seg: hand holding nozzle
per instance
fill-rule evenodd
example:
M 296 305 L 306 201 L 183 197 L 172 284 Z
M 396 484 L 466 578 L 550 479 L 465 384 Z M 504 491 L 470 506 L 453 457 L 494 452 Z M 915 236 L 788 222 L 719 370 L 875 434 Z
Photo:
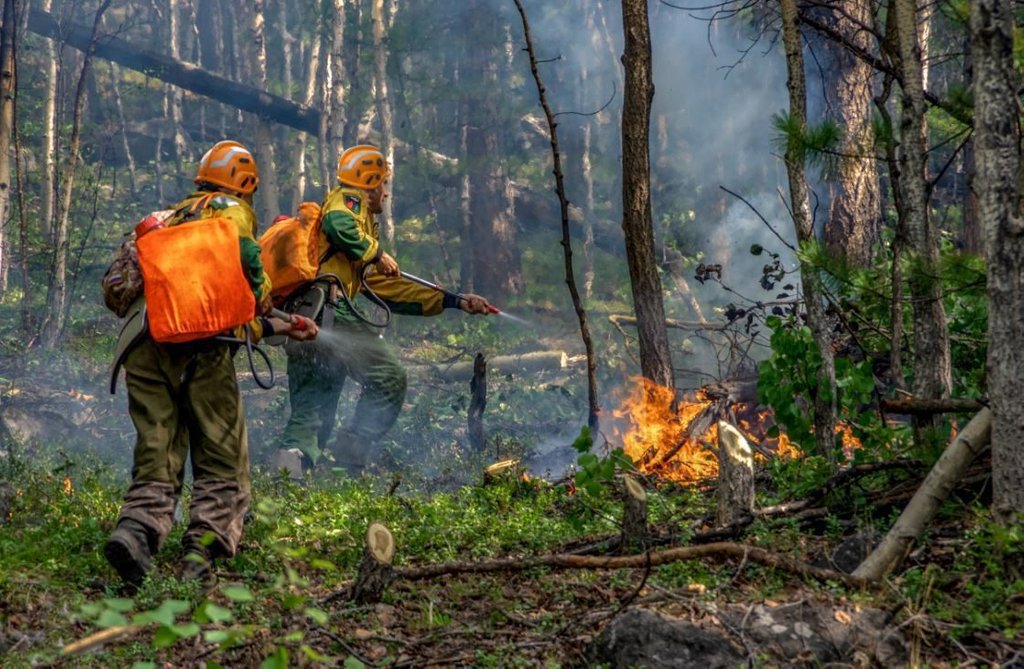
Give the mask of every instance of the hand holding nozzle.
M 314 321 L 304 316 L 296 314 L 290 314 L 278 309 L 272 309 L 270 313 L 270 319 L 274 329 L 274 334 L 283 334 L 296 341 L 305 341 L 315 339 L 318 333 L 318 327 Z

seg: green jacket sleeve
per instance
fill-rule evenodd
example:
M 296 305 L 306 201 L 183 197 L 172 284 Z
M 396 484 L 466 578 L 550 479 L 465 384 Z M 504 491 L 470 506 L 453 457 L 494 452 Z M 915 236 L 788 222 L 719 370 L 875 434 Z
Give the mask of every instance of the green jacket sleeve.
M 351 261 L 372 261 L 377 257 L 380 250 L 378 240 L 372 236 L 352 213 L 344 209 L 333 209 L 324 215 L 322 223 L 322 229 L 333 250 L 342 253 Z

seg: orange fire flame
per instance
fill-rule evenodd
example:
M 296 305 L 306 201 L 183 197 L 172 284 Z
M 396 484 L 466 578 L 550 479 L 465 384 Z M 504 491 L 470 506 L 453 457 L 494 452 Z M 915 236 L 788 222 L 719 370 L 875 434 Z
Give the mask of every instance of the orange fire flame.
M 641 472 L 680 482 L 695 482 L 718 476 L 718 462 L 716 454 L 709 446 L 718 445 L 717 414 L 713 413 L 713 400 L 700 390 L 693 401 L 676 403 L 674 390 L 660 386 L 642 377 L 635 377 L 631 389 L 616 409 L 611 412 L 612 418 L 624 421 L 621 429 L 611 429 L 612 436 L 621 443 L 624 451 L 636 464 Z M 751 441 L 773 452 L 779 457 L 797 457 L 802 451 L 783 434 L 771 439 L 766 436 L 767 430 L 775 423 L 771 410 L 761 410 L 748 419 L 750 408 L 740 403 L 732 407 L 737 428 Z M 843 435 L 844 449 L 860 447 L 849 426 L 837 426 L 837 432 Z

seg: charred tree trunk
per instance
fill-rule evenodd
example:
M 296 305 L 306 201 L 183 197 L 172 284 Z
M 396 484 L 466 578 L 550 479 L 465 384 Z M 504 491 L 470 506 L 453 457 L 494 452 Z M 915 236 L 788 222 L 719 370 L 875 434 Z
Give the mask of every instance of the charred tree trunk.
M 467 419 L 468 434 L 471 447 L 475 452 L 484 452 L 486 441 L 483 423 L 483 413 L 486 407 L 487 399 L 487 374 L 486 359 L 482 353 L 477 353 L 474 360 L 473 369 L 473 374 L 470 384 L 470 392 L 471 396 Z
M 632 294 L 637 317 L 640 361 L 643 376 L 663 387 L 675 389 L 674 375 L 666 328 L 661 281 L 657 271 L 650 196 L 649 136 L 651 103 L 654 95 L 652 56 L 646 0 L 622 0 L 622 14 L 625 43 L 623 62 L 625 73 L 625 90 L 630 92 L 624 99 L 622 114 L 623 227 Z
M 1024 329 L 1024 221 L 1021 209 L 1021 136 L 1018 93 L 1020 80 L 1014 66 L 1014 34 L 1013 3 L 1009 0 L 976 0 L 972 2 L 971 21 L 972 54 L 975 60 L 975 138 L 977 165 L 976 185 L 981 219 L 984 224 L 989 303 L 987 376 L 992 415 L 991 441 L 992 445 L 993 510 L 996 519 L 1008 526 L 1024 516 L 1024 411 L 1020 399 L 1024 391 L 1024 351 L 1021 347 L 1020 334 Z
M 817 375 L 819 384 L 814 394 L 814 428 L 817 452 L 834 466 L 836 462 L 834 426 L 836 419 L 836 397 L 835 370 L 828 324 L 824 308 L 824 296 L 815 267 L 805 264 L 801 268 L 801 280 L 807 312 L 807 323 L 812 332 L 822 360 Z M 787 86 L 789 93 L 790 117 L 800 133 L 807 128 L 805 72 L 796 0 L 781 0 L 782 25 L 787 67 Z M 816 244 L 805 173 L 804 158 L 799 142 L 790 137 L 785 158 L 790 191 L 791 207 L 797 239 L 801 246 Z

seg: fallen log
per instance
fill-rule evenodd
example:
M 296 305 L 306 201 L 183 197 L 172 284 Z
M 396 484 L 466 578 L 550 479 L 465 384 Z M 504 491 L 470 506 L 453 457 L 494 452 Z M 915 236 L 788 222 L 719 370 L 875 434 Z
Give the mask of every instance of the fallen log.
M 93 649 L 106 643 L 117 641 L 138 631 L 143 626 L 132 624 L 107 628 L 94 633 L 88 636 L 70 643 L 64 646 L 61 651 L 61 655 L 70 655 L 79 654 Z
M 855 577 L 873 582 L 879 581 L 902 561 L 912 545 L 921 535 L 942 504 L 955 487 L 977 455 L 983 450 L 990 440 L 992 417 L 990 410 L 986 408 L 978 412 L 943 452 L 902 513 L 881 543 L 854 572 Z
M 807 564 L 765 549 L 736 543 L 719 542 L 696 546 L 680 547 L 653 552 L 614 557 L 555 554 L 521 558 L 509 558 L 480 562 L 449 562 L 419 567 L 395 568 L 394 577 L 409 580 L 423 580 L 446 575 L 530 570 L 540 567 L 567 569 L 644 569 L 680 561 L 724 557 L 746 560 L 775 568 L 798 576 L 824 581 L 839 581 L 851 587 L 863 587 L 871 584 L 866 579 Z
M 488 371 L 493 375 L 499 375 L 513 373 L 532 373 L 542 371 L 565 369 L 569 363 L 569 356 L 563 351 L 538 351 L 527 353 L 491 357 L 487 362 Z M 449 364 L 435 364 L 415 365 L 408 368 L 410 376 L 433 376 L 445 381 L 466 381 L 472 379 L 474 374 L 475 361 L 462 361 Z
M 711 323 L 700 321 L 684 321 L 667 318 L 664 320 L 666 327 L 670 328 L 686 330 L 697 330 L 720 331 L 728 329 L 729 325 L 722 323 Z M 610 314 L 607 319 L 614 325 L 619 326 L 627 325 L 634 326 L 638 323 L 636 317 L 618 314 Z
M 909 398 L 907 399 L 882 399 L 881 404 L 881 410 L 886 413 L 912 415 L 929 415 L 943 413 L 977 412 L 985 406 L 980 401 L 972 399 L 923 399 Z

